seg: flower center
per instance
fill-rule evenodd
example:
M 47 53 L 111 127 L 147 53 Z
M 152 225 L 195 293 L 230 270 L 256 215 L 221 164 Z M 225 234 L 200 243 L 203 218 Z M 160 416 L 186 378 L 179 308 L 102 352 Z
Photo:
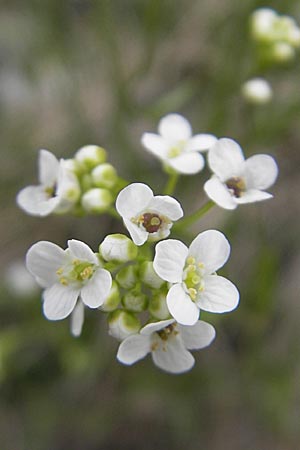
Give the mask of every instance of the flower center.
M 170 158 L 173 158 L 179 156 L 184 150 L 185 144 L 186 146 L 186 141 L 184 140 L 180 140 L 176 142 L 176 144 L 171 146 L 168 150 L 167 156 Z
M 62 285 L 68 286 L 70 282 L 80 282 L 82 283 L 87 280 L 91 278 L 95 271 L 95 265 L 88 262 L 83 261 L 77 260 L 73 260 L 71 264 L 65 267 L 62 267 L 57 270 L 56 273 L 58 275 L 59 281 Z
M 238 198 L 242 196 L 242 195 L 246 189 L 246 185 L 244 180 L 242 179 L 244 178 L 236 177 L 232 177 L 226 181 L 226 185 L 229 190 L 231 191 L 232 195 Z
M 157 214 L 153 213 L 144 213 L 141 217 L 140 222 L 146 230 L 147 232 L 152 233 L 157 232 L 160 228 L 163 221 L 161 217 Z
M 191 256 L 187 258 L 184 273 L 184 282 L 190 296 L 193 301 L 195 301 L 197 297 L 197 294 L 203 291 L 204 287 L 203 274 L 204 264 L 200 262 L 196 262 L 195 258 Z
M 176 337 L 176 334 L 177 336 L 179 332 L 177 329 L 177 324 L 173 323 L 162 329 L 154 333 L 152 338 L 151 351 L 155 351 L 160 348 L 164 351 L 167 351 L 167 341 L 172 337 Z
M 53 186 L 49 186 L 44 189 L 44 191 L 47 195 L 49 198 L 53 198 L 55 196 L 56 188 L 56 182 Z

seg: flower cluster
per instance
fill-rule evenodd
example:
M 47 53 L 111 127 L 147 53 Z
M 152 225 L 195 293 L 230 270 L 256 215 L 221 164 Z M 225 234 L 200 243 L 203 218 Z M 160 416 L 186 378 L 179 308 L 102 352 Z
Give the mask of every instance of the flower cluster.
M 278 14 L 277 11 L 270 8 L 260 8 L 255 10 L 251 17 L 251 29 L 252 37 L 259 47 L 261 54 L 267 61 L 282 62 L 288 61 L 294 58 L 296 50 L 300 47 L 300 29 L 293 17 Z
M 151 353 L 155 365 L 169 373 L 182 373 L 191 369 L 195 361 L 190 351 L 208 347 L 215 337 L 215 328 L 201 319 L 201 310 L 212 314 L 233 311 L 239 303 L 239 292 L 233 283 L 217 273 L 230 257 L 230 244 L 222 232 L 213 229 L 200 232 L 192 241 L 189 247 L 179 239 L 168 239 L 174 223 L 177 229 L 197 219 L 207 207 L 185 218 L 181 204 L 172 195 L 179 174 L 191 175 L 203 169 L 205 160 L 201 152 L 206 152 L 208 165 L 212 173 L 211 177 L 204 185 L 210 207 L 215 204 L 226 209 L 235 209 L 238 205 L 265 200 L 273 196 L 264 190 L 273 184 L 277 176 L 277 165 L 270 155 L 254 155 L 246 160 L 238 143 L 228 138 L 218 139 L 211 134 L 200 134 L 193 136 L 189 122 L 177 113 L 162 118 L 159 124 L 159 134 L 145 133 L 142 137 L 142 144 L 162 161 L 164 167 L 173 181 L 163 195 L 155 195 L 150 187 L 143 183 L 127 183 L 118 176 L 115 168 L 106 161 L 106 151 L 96 146 L 87 146 L 77 151 L 73 159 L 58 161 L 49 151 L 41 150 L 39 156 L 39 185 L 26 187 L 17 196 L 18 205 L 29 214 L 43 216 L 53 213 L 109 213 L 122 221 L 130 236 L 118 233 L 105 236 L 100 243 L 97 253 L 81 241 L 69 239 L 66 250 L 51 242 L 41 241 L 33 244 L 26 254 L 27 269 L 43 289 L 42 306 L 44 317 L 54 321 L 70 317 L 71 332 L 75 337 L 81 334 L 86 307 L 104 315 L 107 319 L 109 334 L 121 342 L 116 357 L 124 365 L 131 365 Z

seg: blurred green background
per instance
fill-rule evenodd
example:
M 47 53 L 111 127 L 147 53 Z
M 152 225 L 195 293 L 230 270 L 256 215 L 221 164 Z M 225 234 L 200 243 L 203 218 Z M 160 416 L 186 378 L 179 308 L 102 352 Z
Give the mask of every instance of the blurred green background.
M 300 21 L 300 2 L 291 0 L 263 2 L 251 0 L 110 0 L 2 0 L 0 7 L 0 51 L 1 219 L 0 382 L 0 450 L 134 450 L 138 449 L 283 450 L 299 449 L 300 429 L 300 242 L 299 237 L 300 91 L 299 84 L 300 54 L 293 62 L 260 71 L 256 64 L 253 46 L 249 37 L 249 15 L 258 6 L 269 6 Z M 70 157 L 84 144 L 100 144 L 108 150 L 110 160 L 124 179 L 149 183 L 158 195 L 167 181 L 159 162 L 143 150 L 139 141 L 143 131 L 155 131 L 159 118 L 170 112 L 182 113 L 191 121 L 195 132 L 208 132 L 237 139 L 247 154 L 268 153 L 275 157 L 280 167 L 280 177 L 272 189 L 274 200 L 246 206 L 230 212 L 216 208 L 184 235 L 187 245 L 198 232 L 208 228 L 218 228 L 228 236 L 232 246 L 232 255 L 224 273 L 240 288 L 241 300 L 239 308 L 232 313 L 220 316 L 206 313 L 202 317 L 217 327 L 217 337 L 211 347 L 196 354 L 197 365 L 189 374 L 174 376 L 158 371 L 149 358 L 130 368 L 121 366 L 115 358 L 118 343 L 107 335 L 107 326 L 101 316 L 88 311 L 81 339 L 70 337 L 68 320 L 54 323 L 45 320 L 41 314 L 39 290 L 32 287 L 17 264 L 22 261 L 29 246 L 42 238 L 64 246 L 67 238 L 76 238 L 86 242 L 95 249 L 107 233 L 122 231 L 120 224 L 105 216 L 83 218 L 53 216 L 42 219 L 27 216 L 15 206 L 15 194 L 23 187 L 36 181 L 37 149 L 46 148 L 60 157 Z M 203 184 L 210 174 L 206 168 L 203 173 L 192 177 L 183 177 L 175 194 L 188 214 L 205 203 Z M 248 106 L 240 95 L 241 84 L 250 77 L 264 75 L 273 86 L 274 97 L 270 105 Z

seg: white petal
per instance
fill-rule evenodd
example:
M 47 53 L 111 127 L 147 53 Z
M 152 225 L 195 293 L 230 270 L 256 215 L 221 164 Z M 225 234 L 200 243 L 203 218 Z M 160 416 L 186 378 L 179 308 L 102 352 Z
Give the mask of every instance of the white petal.
M 174 323 L 174 319 L 166 319 L 168 320 L 164 320 L 157 322 L 150 323 L 146 325 L 141 329 L 140 334 L 145 335 L 150 335 L 157 331 L 161 330 L 166 327 L 172 323 Z
M 194 152 L 184 152 L 180 156 L 168 159 L 167 164 L 179 173 L 189 175 L 197 173 L 201 171 L 204 166 L 204 159 L 200 153 Z
M 132 183 L 123 189 L 119 194 L 116 200 L 116 208 L 119 214 L 124 218 L 133 218 L 144 210 L 147 206 L 153 197 L 153 193 L 149 186 L 142 183 Z
M 237 203 L 235 198 L 231 195 L 229 191 L 226 187 L 216 176 L 212 176 L 204 185 L 204 189 L 209 198 L 215 202 L 219 206 L 225 209 L 231 210 L 237 208 Z
M 68 241 L 68 247 L 70 251 L 72 259 L 73 258 L 78 259 L 82 261 L 91 262 L 89 263 L 94 264 L 98 265 L 99 263 L 98 259 L 94 252 L 92 251 L 88 245 L 78 240 L 73 239 Z
M 222 313 L 226 312 L 231 311 L 236 308 L 239 302 L 239 293 L 237 289 L 234 284 L 225 278 L 217 275 L 210 275 L 205 277 L 204 281 L 205 285 L 204 291 L 201 294 L 197 300 L 197 304 L 199 308 L 209 312 L 218 313 Z
M 210 274 L 216 271 L 225 264 L 229 257 L 230 253 L 230 245 L 224 234 L 216 230 L 208 230 L 199 234 L 192 242 L 189 249 L 189 256 L 193 256 L 196 260 L 196 261 L 204 264 L 204 274 Z
M 67 317 L 73 310 L 75 306 L 79 293 L 79 289 L 68 286 L 64 286 L 60 284 L 55 284 L 50 288 L 45 290 L 43 296 L 44 300 L 43 307 L 43 311 L 46 318 L 50 320 L 61 320 Z
M 273 196 L 272 194 L 262 191 L 254 189 L 249 190 L 242 194 L 242 196 L 236 199 L 237 204 L 244 204 L 262 201 L 268 199 L 272 198 Z
M 123 218 L 124 224 L 128 230 L 132 239 L 135 244 L 139 246 L 144 244 L 147 241 L 149 234 L 147 231 L 141 228 L 137 225 L 133 223 L 128 219 L 124 219 Z
M 51 187 L 55 185 L 58 176 L 59 164 L 57 158 L 50 152 L 46 150 L 42 149 L 39 153 L 39 158 L 38 162 L 39 166 L 39 179 L 40 183 L 46 187 Z
M 31 274 L 37 278 L 39 283 L 42 287 L 50 287 L 58 281 L 58 277 L 56 271 L 63 266 L 65 259 L 65 251 L 55 244 L 47 241 L 41 241 L 31 246 L 26 255 L 26 264 L 27 268 Z
M 167 156 L 168 151 L 169 147 L 167 142 L 165 139 L 158 135 L 153 133 L 144 133 L 142 137 L 141 141 L 145 148 L 159 158 L 164 160 Z
M 211 134 L 197 134 L 192 137 L 188 142 L 185 148 L 186 151 L 205 151 L 212 147 L 218 139 L 213 135 Z
M 260 155 L 255 155 L 247 159 L 245 163 L 246 168 L 245 173 L 247 188 L 249 189 L 253 188 L 255 189 L 262 190 L 266 189 L 272 185 L 275 181 L 277 177 L 278 173 L 278 167 L 275 161 L 271 156 L 262 154 Z
M 112 283 L 112 279 L 110 274 L 107 270 L 103 269 L 98 269 L 91 278 L 85 286 L 81 289 L 81 293 L 80 295 L 82 300 L 85 305 L 91 308 L 97 308 L 102 305 L 105 300 L 109 295 Z
M 231 139 L 223 138 L 219 139 L 209 151 L 208 156 L 208 162 L 211 169 L 223 182 L 230 178 L 242 175 L 244 168 L 244 158 L 242 150 L 238 143 Z
M 152 352 L 152 359 L 156 366 L 163 370 L 167 372 L 174 373 L 181 373 L 185 372 L 189 370 L 193 367 L 195 361 L 194 358 L 188 350 L 184 346 L 182 341 L 179 336 L 172 339 L 168 339 L 164 347 L 158 349 Z
M 71 332 L 74 337 L 76 337 L 80 336 L 84 319 L 84 307 L 83 302 L 79 300 L 71 314 Z
M 149 336 L 144 336 L 137 334 L 139 335 L 132 335 L 127 338 L 120 344 L 117 355 L 117 359 L 122 363 L 127 365 L 131 365 L 139 360 L 144 358 L 150 351 L 150 347 L 151 343 Z
M 55 197 L 51 197 L 45 192 L 45 188 L 42 186 L 28 186 L 23 189 L 18 193 L 17 198 L 17 205 L 21 208 L 27 213 L 34 216 L 46 216 L 53 212 L 56 208 L 59 203 L 59 198 Z
M 155 196 L 150 202 L 148 207 L 149 211 L 156 212 L 159 214 L 163 215 L 170 219 L 170 220 L 175 221 L 179 219 L 183 216 L 183 211 L 179 202 L 172 197 L 168 196 Z
M 158 130 L 162 137 L 166 139 L 171 142 L 184 140 L 188 140 L 192 134 L 191 124 L 182 116 L 178 114 L 169 114 L 161 119 L 158 126 Z
M 164 241 L 158 243 L 155 248 L 155 255 L 154 259 L 153 264 L 154 269 L 158 275 L 163 279 L 173 283 L 182 282 L 183 270 L 188 252 L 188 248 L 180 241 L 171 239 Z
M 178 324 L 178 328 L 184 344 L 187 349 L 192 350 L 196 350 L 204 348 L 210 345 L 214 339 L 216 334 L 214 327 L 210 324 L 200 320 L 195 323 L 195 325 L 191 326 L 185 326 Z
M 167 305 L 170 313 L 175 319 L 178 323 L 185 325 L 194 325 L 199 318 L 199 310 L 195 303 L 191 300 L 190 296 L 186 293 L 182 285 L 183 284 L 176 284 L 172 286 L 167 295 Z

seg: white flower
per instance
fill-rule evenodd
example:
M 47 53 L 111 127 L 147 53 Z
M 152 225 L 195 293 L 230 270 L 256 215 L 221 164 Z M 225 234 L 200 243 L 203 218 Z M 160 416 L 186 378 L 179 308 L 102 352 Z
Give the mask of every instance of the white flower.
M 80 194 L 80 190 L 78 181 L 75 175 L 68 167 L 63 160 L 58 161 L 53 154 L 46 150 L 40 150 L 38 162 L 39 170 L 39 185 L 31 186 L 26 187 L 19 192 L 17 196 L 17 203 L 24 211 L 31 215 L 38 216 L 46 216 L 53 212 L 64 212 L 71 208 L 78 199 Z
M 147 354 L 151 352 L 152 358 L 156 366 L 165 371 L 172 373 L 182 373 L 188 371 L 193 367 L 195 360 L 189 350 L 198 350 L 208 346 L 212 342 L 215 337 L 215 331 L 212 325 L 202 321 L 198 321 L 192 326 L 187 327 L 176 323 L 173 319 L 169 319 L 154 323 L 150 323 L 141 329 L 139 334 L 130 336 L 121 343 L 117 354 L 117 358 L 122 364 L 130 365 L 144 358 Z
M 154 260 L 154 269 L 161 278 L 173 284 L 167 295 L 167 303 L 170 313 L 178 323 L 185 325 L 192 325 L 196 323 L 199 317 L 199 310 L 202 309 L 209 312 L 221 313 L 233 310 L 238 305 L 239 297 L 238 291 L 234 285 L 224 277 L 216 275 L 216 271 L 224 265 L 230 255 L 230 246 L 226 238 L 221 232 L 214 230 L 209 230 L 199 234 L 188 248 L 180 241 L 171 239 L 156 244 L 156 252 Z
M 140 183 L 133 183 L 123 189 L 119 194 L 116 201 L 116 208 L 118 212 L 122 217 L 125 225 L 130 233 L 132 239 L 136 245 L 143 245 L 148 239 L 153 240 L 163 239 L 169 235 L 172 222 L 178 220 L 183 216 L 183 212 L 179 202 L 172 197 L 168 196 L 154 196 L 152 190 L 147 185 Z
M 141 140 L 144 147 L 160 159 L 168 166 L 179 173 L 186 174 L 194 174 L 200 171 L 204 165 L 204 157 L 198 153 L 207 150 L 216 142 L 216 137 L 210 134 L 197 134 L 192 137 L 192 129 L 190 123 L 182 116 L 178 114 L 169 114 L 161 119 L 158 126 L 159 134 L 149 133 L 144 133 Z
M 255 155 L 245 160 L 242 150 L 238 143 L 233 140 L 227 138 L 223 138 L 218 141 L 209 152 L 208 157 L 208 162 L 210 167 L 214 174 L 204 185 L 204 189 L 207 195 L 218 205 L 226 209 L 234 209 L 240 204 L 256 202 L 271 198 L 274 196 L 264 191 L 274 183 L 278 174 L 278 168 L 276 162 L 271 156 L 263 154 Z
M 251 103 L 256 104 L 264 104 L 268 103 L 271 99 L 273 94 L 272 89 L 269 83 L 265 79 L 261 78 L 254 78 L 245 82 L 242 86 L 242 93 L 245 99 Z
M 26 258 L 26 264 L 29 271 L 35 278 L 39 285 L 45 289 L 43 295 L 43 311 L 46 318 L 50 320 L 60 320 L 65 318 L 72 313 L 72 331 L 74 335 L 80 334 L 84 311 L 83 305 L 93 308 L 97 308 L 103 304 L 110 292 L 112 281 L 110 273 L 101 267 L 98 258 L 86 244 L 80 241 L 74 240 L 68 240 L 68 247 L 65 251 L 55 244 L 47 241 L 41 241 L 35 244 L 28 250 Z

